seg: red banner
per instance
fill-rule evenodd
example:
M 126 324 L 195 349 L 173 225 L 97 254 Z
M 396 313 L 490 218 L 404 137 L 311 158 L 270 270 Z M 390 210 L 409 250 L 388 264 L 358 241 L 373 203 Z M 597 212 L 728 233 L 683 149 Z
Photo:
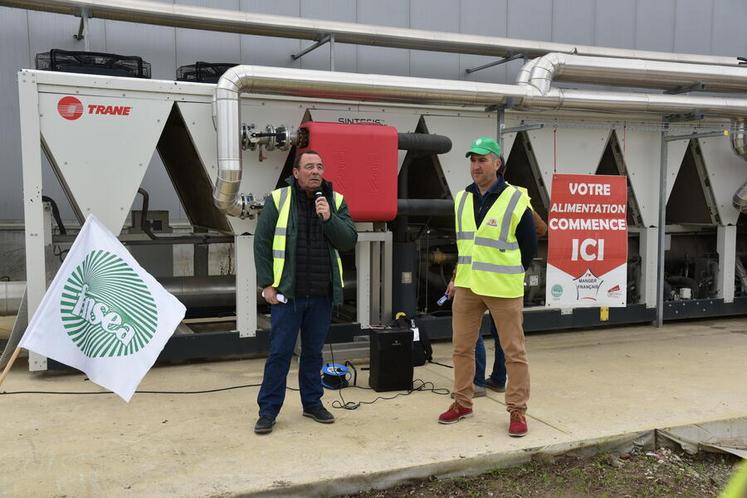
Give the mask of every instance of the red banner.
M 596 306 L 625 306 L 627 275 L 627 180 L 624 176 L 554 174 L 552 183 L 551 204 L 548 219 L 549 238 L 546 306 L 559 307 Z

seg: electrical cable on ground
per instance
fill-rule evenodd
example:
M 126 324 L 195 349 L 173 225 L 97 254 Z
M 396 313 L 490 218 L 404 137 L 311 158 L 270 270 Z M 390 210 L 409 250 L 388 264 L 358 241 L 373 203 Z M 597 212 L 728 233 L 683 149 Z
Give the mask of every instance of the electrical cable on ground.
M 432 392 L 438 395 L 447 395 L 451 392 L 445 388 L 436 388 L 432 382 L 426 382 L 420 379 L 416 379 L 412 382 L 420 382 L 420 385 L 404 392 L 399 392 L 392 396 L 380 396 L 371 401 L 346 402 L 342 395 L 342 389 L 338 390 L 341 401 L 333 400 L 332 407 L 353 410 L 363 405 L 372 404 L 378 400 L 387 400 L 402 396 L 410 395 L 414 392 Z M 261 383 L 255 384 L 245 384 L 212 389 L 189 391 L 137 390 L 134 394 L 182 395 L 207 394 L 256 387 L 260 387 Z M 25 390 L 23 391 L 0 391 L 0 397 L 7 395 L 30 395 L 34 394 L 43 395 L 115 395 L 109 391 L 57 391 Z M 363 390 L 373 390 L 373 389 L 355 385 L 351 387 Z M 453 368 L 452 366 L 436 362 L 430 362 L 447 368 Z M 287 386 L 287 390 L 297 392 L 301 389 Z M 330 348 L 333 364 L 334 360 L 333 349 L 330 344 Z M 425 387 L 429 385 L 433 387 Z
M 246 384 L 242 385 L 230 386 L 220 388 L 191 391 L 170 391 L 148 390 L 138 390 L 134 392 L 137 394 L 181 395 L 207 394 L 256 387 L 260 387 L 262 384 Z M 9 395 L 28 395 L 32 394 L 47 395 L 114 395 L 114 393 L 109 391 L 55 391 L 25 390 L 23 391 L 0 391 L 0 396 Z M 451 394 L 449 390 L 444 388 L 436 388 L 432 382 L 426 382 L 416 378 L 414 382 L 421 382 L 421 385 L 405 392 L 401 392 L 389 397 L 378 397 L 375 399 L 393 399 L 396 397 L 410 394 L 417 391 L 432 391 L 434 394 L 445 395 Z M 345 402 L 340 391 L 340 396 L 343 402 L 347 405 L 352 405 L 371 404 L 377 400 L 366 402 Z M 358 389 L 367 390 L 373 389 L 359 386 L 350 386 Z M 296 392 L 300 389 L 292 387 L 286 387 L 287 390 Z M 427 384 L 434 387 L 426 388 Z M 332 403 L 336 403 L 340 404 L 339 400 Z
M 436 388 L 432 382 L 426 382 L 420 379 L 415 379 L 413 382 L 413 388 L 403 392 L 399 392 L 391 396 L 378 396 L 372 401 L 345 402 L 340 392 L 340 396 L 343 401 L 342 403 L 336 400 L 332 402 L 332 407 L 339 409 L 354 410 L 358 408 L 362 405 L 370 405 L 379 400 L 390 400 L 402 396 L 407 396 L 415 392 L 431 392 L 438 395 L 449 395 L 450 393 L 449 389 L 443 388 Z M 372 390 L 374 389 L 358 386 L 350 386 L 362 390 Z M 421 382 L 416 387 L 415 382 Z
M 244 385 L 239 385 L 213 389 L 192 391 L 169 391 L 147 390 L 138 390 L 134 392 L 137 394 L 152 394 L 175 395 L 182 395 L 205 394 L 247 388 L 258 387 L 262 384 L 246 384 Z M 108 391 L 0 391 L 0 396 L 7 395 L 30 394 L 57 395 L 112 395 L 115 393 Z M 298 389 L 288 388 L 290 390 L 296 390 Z
M 413 388 L 403 392 L 399 392 L 391 396 L 377 396 L 373 401 L 362 401 L 354 402 L 345 400 L 342 393 L 342 389 L 338 389 L 340 400 L 336 400 L 332 402 L 331 406 L 337 409 L 356 410 L 362 405 L 370 405 L 379 400 L 390 400 L 402 396 L 406 396 L 416 392 L 431 392 L 438 395 L 449 395 L 450 391 L 445 388 L 436 388 L 432 382 L 426 382 L 420 379 L 413 380 Z M 333 365 L 335 363 L 333 347 L 330 343 L 330 353 Z M 354 385 L 352 387 L 363 390 L 374 390 L 369 388 Z M 439 365 L 450 368 L 454 368 L 444 364 L 436 363 Z M 421 382 L 416 387 L 415 382 Z M 432 387 L 425 387 L 430 385 Z

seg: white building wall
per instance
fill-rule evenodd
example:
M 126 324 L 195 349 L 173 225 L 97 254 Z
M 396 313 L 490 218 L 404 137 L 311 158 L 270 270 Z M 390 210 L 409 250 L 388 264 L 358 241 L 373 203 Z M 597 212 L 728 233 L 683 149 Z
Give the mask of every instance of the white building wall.
M 177 0 L 176 3 L 253 12 L 423 29 L 606 46 L 733 56 L 747 55 L 747 31 L 742 28 L 747 15 L 747 3 L 743 0 L 498 0 L 288 0 Z M 181 29 L 90 19 L 90 50 L 140 56 L 152 64 L 152 77 L 156 79 L 175 79 L 176 67 L 200 60 L 317 69 L 329 69 L 329 49 L 325 46 L 295 62 L 289 56 L 311 43 L 305 41 Z M 54 48 L 83 50 L 83 42 L 72 39 L 80 21 L 76 17 L 0 7 L 0 198 L 0 224 L 22 224 L 20 140 L 16 75 L 18 69 L 34 67 L 34 54 Z M 335 44 L 336 70 L 345 71 L 495 82 L 513 82 L 521 60 L 468 75 L 465 70 L 494 60 L 488 57 Z M 151 209 L 167 209 L 174 221 L 185 220 L 184 213 L 157 156 L 151 162 L 142 186 L 151 192 Z M 54 176 L 46 171 L 44 193 L 58 201 L 64 219 L 73 221 L 73 215 Z

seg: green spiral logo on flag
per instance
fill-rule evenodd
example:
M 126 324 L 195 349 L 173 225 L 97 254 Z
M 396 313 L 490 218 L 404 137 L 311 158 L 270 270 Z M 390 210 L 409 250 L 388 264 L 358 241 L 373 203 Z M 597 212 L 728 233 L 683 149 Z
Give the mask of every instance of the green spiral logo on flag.
M 64 285 L 60 303 L 61 318 L 68 335 L 86 356 L 93 358 L 126 356 L 134 353 L 145 347 L 155 334 L 158 318 L 156 305 L 149 289 L 136 272 L 118 256 L 104 250 L 94 250 L 89 253 L 70 275 Z

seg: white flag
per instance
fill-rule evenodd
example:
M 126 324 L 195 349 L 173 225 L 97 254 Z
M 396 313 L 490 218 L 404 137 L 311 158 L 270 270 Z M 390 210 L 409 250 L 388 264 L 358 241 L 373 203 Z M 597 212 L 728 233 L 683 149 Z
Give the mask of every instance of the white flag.
M 130 400 L 140 382 L 151 367 L 185 314 L 186 308 L 142 268 L 118 240 L 94 215 L 90 214 L 77 237 L 33 317 L 20 343 L 21 347 L 83 371 L 94 382 L 114 392 L 126 401 Z

